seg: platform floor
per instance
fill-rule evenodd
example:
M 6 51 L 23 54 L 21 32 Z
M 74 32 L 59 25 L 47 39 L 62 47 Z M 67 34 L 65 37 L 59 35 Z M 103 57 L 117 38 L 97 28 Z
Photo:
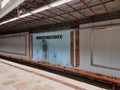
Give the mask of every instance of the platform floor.
M 82 82 L 68 78 L 55 74 L 45 71 L 22 65 L 7 61 L 3 59 L 0 59 L 0 90 L 107 90 L 99 87 L 98 87 Z

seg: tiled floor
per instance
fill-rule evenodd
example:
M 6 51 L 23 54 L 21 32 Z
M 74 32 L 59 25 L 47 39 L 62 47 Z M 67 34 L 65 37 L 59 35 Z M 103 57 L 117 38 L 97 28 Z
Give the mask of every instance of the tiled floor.
M 106 90 L 102 88 L 101 88 L 88 84 L 86 84 L 86 83 L 71 79 L 55 74 L 41 70 L 37 69 L 22 65 L 11 62 L 1 59 L 0 60 L 0 90 Z

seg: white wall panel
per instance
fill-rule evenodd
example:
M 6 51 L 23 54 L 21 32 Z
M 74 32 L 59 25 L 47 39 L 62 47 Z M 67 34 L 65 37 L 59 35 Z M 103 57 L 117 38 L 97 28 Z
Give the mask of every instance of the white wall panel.
M 111 31 L 111 39 L 112 49 L 111 47 L 112 53 L 112 66 L 113 68 L 117 68 L 120 69 L 120 30 L 119 29 L 115 29 Z
M 97 73 L 105 75 L 114 77 L 118 77 L 119 79 L 120 75 L 120 27 L 118 26 L 111 27 L 113 26 L 109 27 L 105 28 L 107 29 L 99 30 L 92 30 L 91 28 L 85 29 L 80 30 L 80 66 L 75 69 L 78 69 L 95 73 Z M 93 40 L 92 38 L 93 36 Z
M 29 36 L 27 35 L 8 35 L 10 36 L 6 36 L 0 37 L 0 54 L 7 55 L 8 56 L 12 56 L 20 58 L 27 58 L 25 57 L 29 58 Z
M 0 52 L 13 53 L 15 54 L 26 55 L 26 37 L 25 36 L 22 36 L 18 37 L 10 37 L 0 38 L 0 44 L 1 42 L 0 47 Z
M 79 54 L 80 58 L 80 65 L 82 69 L 89 70 L 90 68 L 90 62 L 91 64 L 90 59 L 90 29 L 83 29 L 85 30 L 81 30 L 80 33 L 80 56 Z
M 104 68 L 104 66 L 109 68 L 109 67 L 113 69 L 120 69 L 120 30 L 115 30 L 117 29 L 111 30 L 107 29 L 109 30 L 95 31 L 93 33 L 93 38 L 94 36 L 93 41 L 93 64 L 100 66 L 99 65 L 102 67 L 103 66 Z
M 105 75 L 111 76 L 111 70 L 109 69 L 98 67 L 92 66 L 91 53 L 91 45 L 90 47 L 91 41 L 91 29 L 84 29 L 80 31 L 80 66 L 75 69 L 78 69 L 90 72 L 97 73 Z
M 112 63 L 111 59 L 112 61 L 111 54 L 111 38 L 110 33 L 112 33 L 108 30 L 94 30 L 92 34 L 93 35 L 93 39 L 91 43 L 93 43 L 92 46 L 93 50 L 92 48 L 93 54 L 93 61 L 92 59 L 93 63 L 93 64 L 103 66 L 110 67 L 112 65 L 111 61 Z

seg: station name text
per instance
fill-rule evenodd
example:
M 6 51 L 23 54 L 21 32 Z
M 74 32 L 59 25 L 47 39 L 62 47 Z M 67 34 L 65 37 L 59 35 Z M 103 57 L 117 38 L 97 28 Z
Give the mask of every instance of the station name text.
M 37 36 L 36 39 L 62 39 L 63 36 L 61 35 L 53 35 L 49 36 Z

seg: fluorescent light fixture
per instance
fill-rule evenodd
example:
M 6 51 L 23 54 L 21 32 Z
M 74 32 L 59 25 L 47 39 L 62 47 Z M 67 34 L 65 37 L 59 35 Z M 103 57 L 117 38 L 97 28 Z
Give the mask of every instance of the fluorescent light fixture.
M 49 6 L 46 6 L 39 8 L 31 12 L 32 13 L 34 14 L 39 12 L 44 11 L 50 9 L 50 7 Z
M 71 1 L 74 1 L 72 0 L 61 0 L 54 2 L 50 4 L 37 9 L 31 12 L 31 13 L 35 14 L 36 13 L 40 13 L 38 12 L 44 11 L 57 6 L 67 3 Z
M 17 17 L 13 18 L 8 20 L 10 22 L 20 19 Z
M 6 21 L 0 23 L 0 25 L 1 25 L 14 21 L 20 19 L 17 17 L 10 19 Z
M 67 3 L 71 1 L 74 1 L 72 0 L 60 0 L 55 2 L 54 2 L 49 5 L 50 7 L 54 7 Z
M 18 18 L 22 18 L 32 15 L 31 13 L 27 13 L 25 14 L 24 14 L 18 17 Z
M 1 25 L 14 21 L 19 19 L 22 18 L 32 15 L 31 13 L 26 13 L 28 14 L 24 14 L 20 16 L 10 19 L 6 21 L 0 23 L 0 25 Z
M 2 8 L 11 0 L 3 0 L 1 3 L 1 8 Z
M 0 24 L 1 25 L 14 21 L 20 19 L 31 15 L 37 13 L 44 11 L 57 6 L 67 3 L 71 1 L 74 1 L 72 0 L 59 0 L 50 4 L 39 8 L 29 13 L 25 14 L 22 15 L 15 18 L 13 18 L 9 20 L 2 22 Z M 8 0 L 4 0 L 3 3 L 4 1 L 3 6 L 3 7 L 10 1 Z
M 2 25 L 8 23 L 10 21 L 3 21 L 5 22 L 1 22 L 0 25 Z

